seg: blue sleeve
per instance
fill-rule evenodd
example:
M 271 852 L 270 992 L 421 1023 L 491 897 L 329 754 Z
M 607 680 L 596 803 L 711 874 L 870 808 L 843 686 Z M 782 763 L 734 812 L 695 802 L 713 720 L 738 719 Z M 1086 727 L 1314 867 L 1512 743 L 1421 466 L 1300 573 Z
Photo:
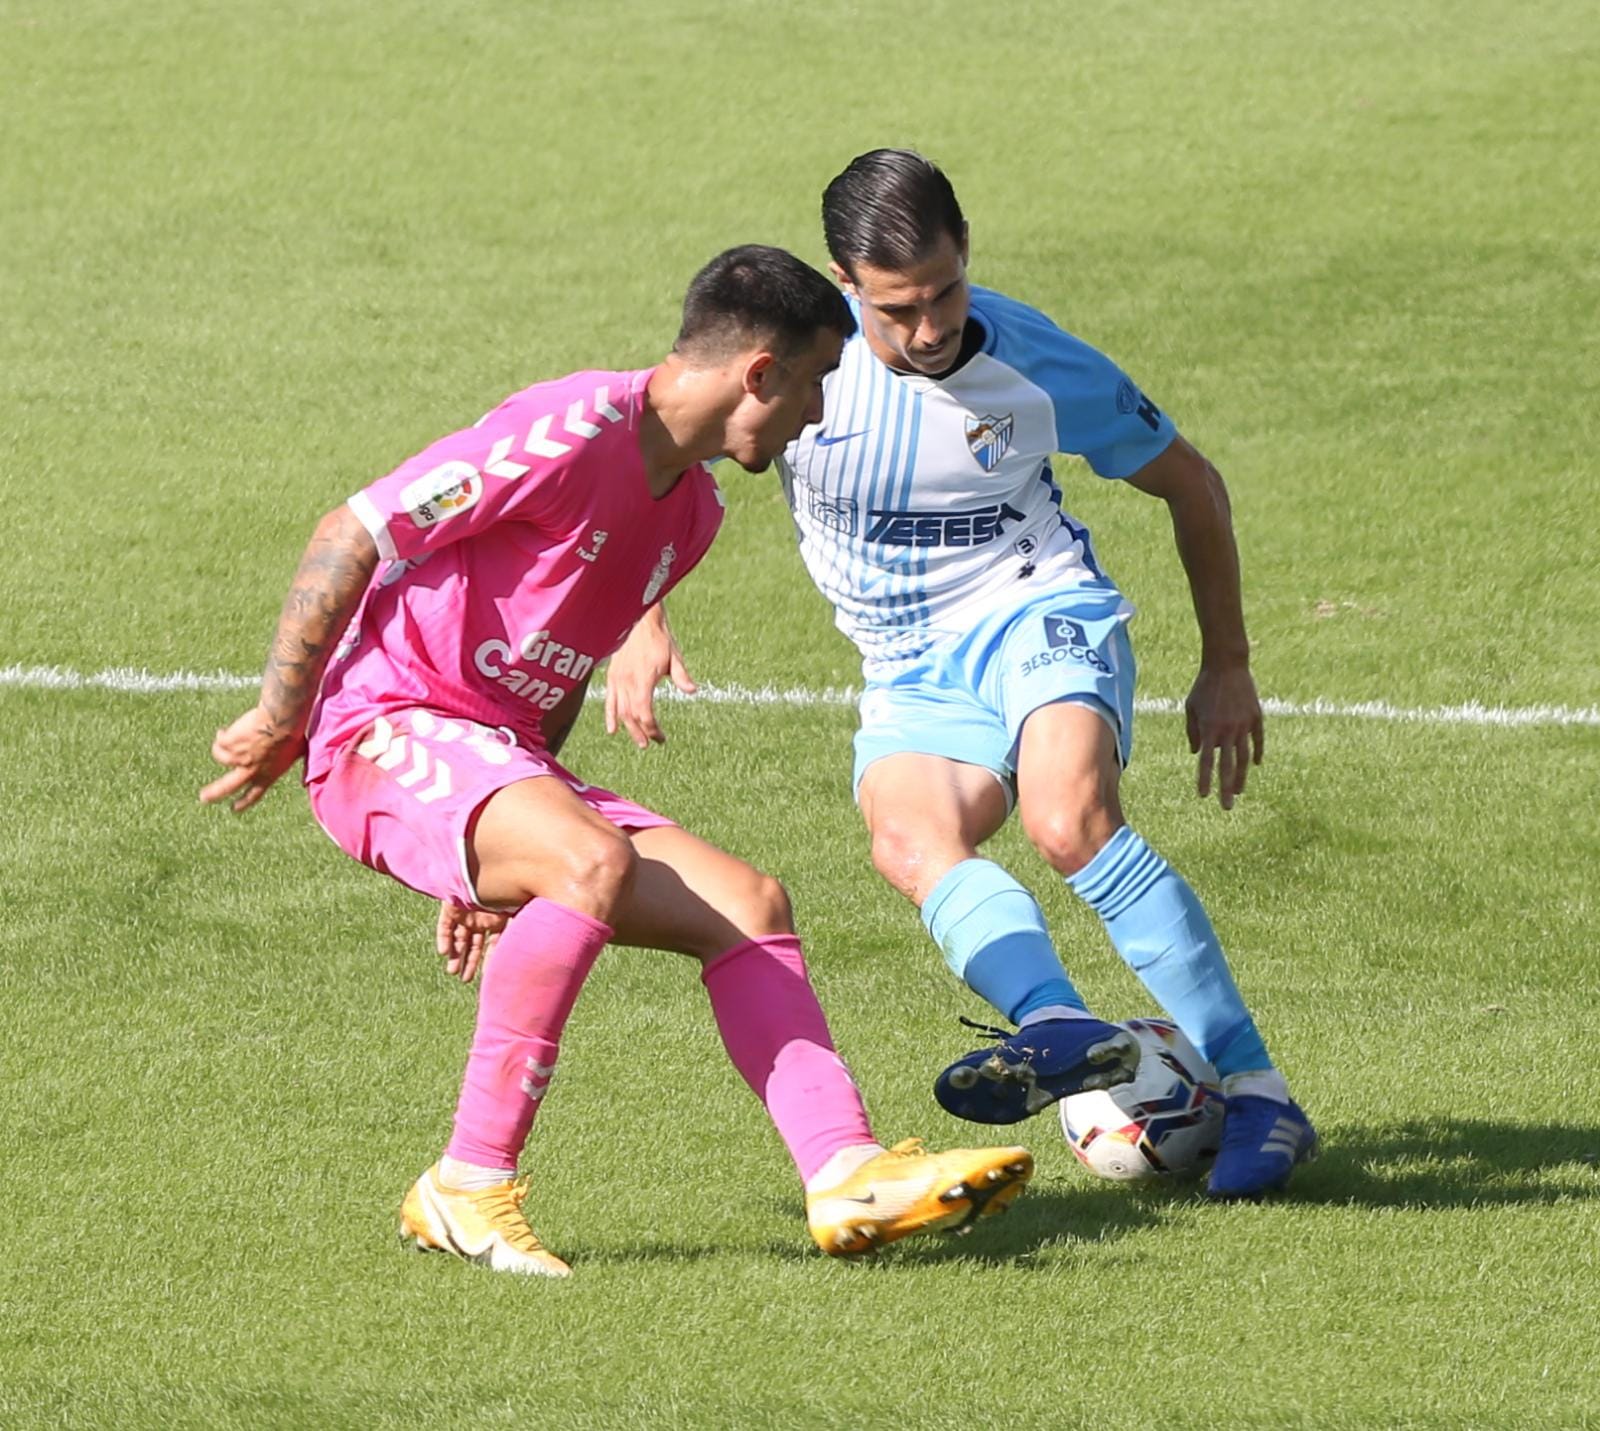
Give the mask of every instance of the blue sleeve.
M 1059 451 L 1082 455 L 1102 478 L 1126 478 L 1162 453 L 1176 437 L 1176 426 L 1115 363 L 1093 347 L 1066 332 L 1040 312 L 1002 296 L 974 288 L 972 305 L 990 332 L 989 354 L 1010 366 L 1047 394 L 1053 405 Z

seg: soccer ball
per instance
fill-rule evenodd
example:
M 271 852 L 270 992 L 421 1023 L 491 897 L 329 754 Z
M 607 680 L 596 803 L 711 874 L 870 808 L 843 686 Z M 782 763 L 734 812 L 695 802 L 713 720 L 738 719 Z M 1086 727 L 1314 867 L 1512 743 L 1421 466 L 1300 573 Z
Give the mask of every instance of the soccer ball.
M 1068 1096 L 1060 1102 L 1060 1118 L 1068 1144 L 1081 1163 L 1103 1179 L 1133 1181 L 1188 1172 L 1214 1157 L 1220 1144 L 1225 1104 L 1217 1073 L 1171 1021 L 1153 1018 L 1128 1020 L 1124 1026 L 1136 1036 L 1142 1051 L 1135 1079 L 1107 1090 L 1088 1091 Z

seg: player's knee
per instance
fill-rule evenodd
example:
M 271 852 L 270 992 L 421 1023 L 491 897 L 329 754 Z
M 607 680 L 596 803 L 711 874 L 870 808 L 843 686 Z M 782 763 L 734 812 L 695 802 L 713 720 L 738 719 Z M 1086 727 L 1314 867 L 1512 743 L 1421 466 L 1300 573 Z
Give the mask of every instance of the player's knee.
M 631 888 L 637 874 L 638 858 L 631 842 L 620 832 L 596 838 L 578 855 L 577 872 L 588 888 L 607 899 L 614 908 Z
M 749 937 L 794 933 L 794 927 L 792 907 L 786 890 L 778 879 L 753 870 L 751 876 L 734 900 L 735 908 L 727 912 L 733 922 Z
M 1089 864 L 1122 822 L 1119 810 L 1098 798 L 1084 798 L 1073 801 L 1057 803 L 1045 810 L 1028 810 L 1023 813 L 1024 830 L 1030 841 L 1056 872 L 1064 876 L 1074 875 Z
M 919 833 L 913 825 L 891 820 L 877 822 L 871 833 L 871 857 L 875 869 L 890 885 L 910 897 L 917 883 L 917 874 L 927 863 L 927 854 Z
M 613 832 L 586 831 L 582 838 L 568 844 L 561 853 L 560 892 L 552 891 L 553 897 L 608 921 L 631 889 L 637 874 L 638 857 L 630 841 L 620 830 Z

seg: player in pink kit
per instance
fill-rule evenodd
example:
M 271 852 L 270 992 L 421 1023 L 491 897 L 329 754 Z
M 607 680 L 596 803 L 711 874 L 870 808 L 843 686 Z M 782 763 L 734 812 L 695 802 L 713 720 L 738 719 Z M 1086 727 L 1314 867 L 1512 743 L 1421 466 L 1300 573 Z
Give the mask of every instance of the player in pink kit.
M 562 1276 L 570 1269 L 541 1244 L 524 1217 L 516 1164 L 555 1069 L 561 1032 L 599 951 L 609 942 L 670 950 L 696 957 L 730 1059 L 765 1105 L 805 1182 L 809 1229 L 825 1252 L 851 1255 L 930 1227 L 963 1226 L 1010 1203 L 1031 1174 L 1032 1160 L 1020 1147 L 925 1153 L 913 1139 L 886 1151 L 875 1139 L 811 987 L 786 895 L 777 881 L 621 796 L 583 784 L 554 759 L 595 666 L 705 553 L 721 522 L 721 497 L 705 462 L 723 454 L 758 472 L 821 411 L 821 384 L 855 323 L 832 283 L 782 250 L 749 245 L 718 256 L 692 280 L 673 351 L 653 370 L 581 373 L 516 393 L 471 428 L 444 438 L 321 519 L 285 602 L 257 705 L 216 736 L 212 756 L 230 769 L 200 794 L 248 810 L 303 752 L 307 790 L 317 819 L 346 853 L 459 911 L 512 912 L 483 968 L 476 1026 L 448 1148 L 404 1198 L 401 1236 L 503 1271 Z

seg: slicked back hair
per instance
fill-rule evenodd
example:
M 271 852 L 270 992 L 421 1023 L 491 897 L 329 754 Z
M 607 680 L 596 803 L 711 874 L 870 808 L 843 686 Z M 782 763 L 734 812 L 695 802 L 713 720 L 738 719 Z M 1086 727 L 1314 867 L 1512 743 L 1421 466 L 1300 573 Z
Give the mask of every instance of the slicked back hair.
M 745 245 L 722 252 L 703 267 L 691 281 L 684 300 L 682 324 L 673 351 L 691 359 L 718 363 L 756 344 L 764 345 L 781 361 L 793 358 L 811 346 L 820 330 L 830 329 L 848 340 L 857 326 L 843 295 L 831 280 L 783 249 L 761 245 Z
M 853 280 L 859 263 L 890 270 L 904 270 L 928 256 L 946 234 L 959 245 L 967 232 L 963 213 L 949 180 L 935 164 L 910 149 L 877 149 L 856 157 L 827 187 L 823 194 L 822 213 L 826 243 L 832 258 Z

